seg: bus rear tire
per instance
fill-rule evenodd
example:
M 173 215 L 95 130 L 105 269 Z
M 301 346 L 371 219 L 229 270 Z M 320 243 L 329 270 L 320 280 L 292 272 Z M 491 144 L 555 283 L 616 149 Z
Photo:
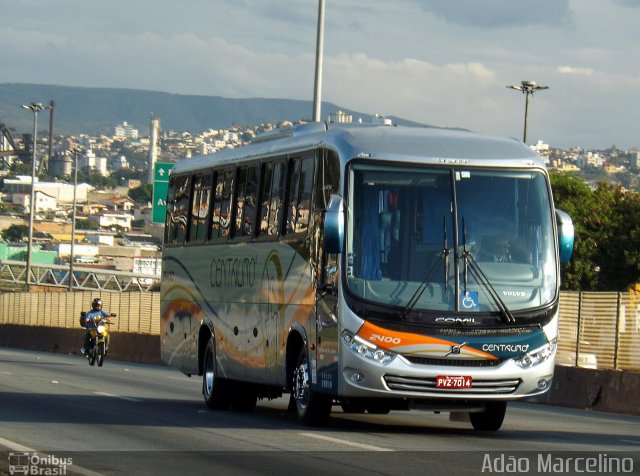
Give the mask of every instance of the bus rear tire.
M 486 407 L 484 412 L 474 412 L 469 414 L 471 423 L 474 429 L 480 431 L 496 431 L 500 429 L 504 420 L 507 406 L 507 401 L 491 401 L 485 403 Z
M 204 354 L 203 371 L 203 386 L 202 390 L 207 408 L 214 410 L 224 410 L 229 409 L 230 401 L 227 382 L 223 379 L 218 378 L 215 360 L 215 349 L 213 341 L 209 340 Z
M 302 348 L 300 352 L 296 366 L 293 373 L 292 390 L 292 400 L 295 404 L 296 412 L 299 419 L 304 425 L 322 425 L 326 424 L 330 415 L 332 406 L 332 398 L 328 396 L 313 391 L 310 386 L 308 356 L 305 348 Z

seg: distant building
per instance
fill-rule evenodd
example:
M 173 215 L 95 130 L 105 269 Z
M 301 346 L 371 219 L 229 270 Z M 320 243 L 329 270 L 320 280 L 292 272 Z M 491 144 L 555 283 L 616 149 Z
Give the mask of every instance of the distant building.
M 34 210 L 36 214 L 40 212 L 50 211 L 54 211 L 58 209 L 58 204 L 55 198 L 37 190 L 35 192 L 35 205 Z M 23 207 L 23 213 L 30 213 L 30 204 L 31 196 L 30 192 L 19 192 L 12 194 L 12 203 Z
M 72 184 L 57 182 L 39 182 L 36 176 L 35 185 L 36 191 L 40 191 L 56 199 L 59 204 L 73 204 L 74 187 Z M 31 193 L 31 176 L 17 176 L 17 179 L 5 179 L 3 185 L 3 193 L 9 196 L 14 193 L 25 192 Z M 86 203 L 89 190 L 94 190 L 94 187 L 85 183 L 76 185 L 76 203 Z
M 89 219 L 96 222 L 99 226 L 103 228 L 108 229 L 119 227 L 127 231 L 131 229 L 131 223 L 133 219 L 133 216 L 128 214 L 120 214 L 104 213 L 97 215 L 89 215 Z
M 123 139 L 132 140 L 138 139 L 138 130 L 136 129 L 125 121 L 121 124 L 115 126 L 114 131 L 114 139 Z
M 338 111 L 335 113 L 330 114 L 328 119 L 330 123 L 352 123 L 352 115 L 347 114 L 342 111 Z
M 80 157 L 79 164 L 79 169 L 84 169 L 88 168 L 97 171 L 101 175 L 106 177 L 109 173 L 107 167 L 107 159 L 104 157 L 97 157 L 95 153 L 90 149 L 86 151 L 84 156 Z

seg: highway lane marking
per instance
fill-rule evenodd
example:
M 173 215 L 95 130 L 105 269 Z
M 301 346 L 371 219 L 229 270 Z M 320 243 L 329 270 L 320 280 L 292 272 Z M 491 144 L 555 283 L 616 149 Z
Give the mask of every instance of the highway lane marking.
M 122 396 L 108 393 L 104 392 L 92 392 L 97 395 L 111 397 L 120 399 L 132 402 L 141 402 L 144 400 L 131 397 Z
M 387 448 L 364 444 L 327 436 L 319 434 L 313 433 L 304 433 L 299 433 L 299 435 L 331 442 L 341 445 L 346 445 L 368 450 L 375 451 L 379 451 L 390 452 L 395 450 Z
M 36 450 L 19 444 L 9 440 L 3 439 L 5 438 L 0 437 L 0 445 L 7 447 L 8 449 L 12 451 L 27 452 L 32 452 L 36 451 Z
M 632 440 L 621 439 L 620 441 L 622 442 L 636 444 L 640 444 L 640 441 L 636 441 Z

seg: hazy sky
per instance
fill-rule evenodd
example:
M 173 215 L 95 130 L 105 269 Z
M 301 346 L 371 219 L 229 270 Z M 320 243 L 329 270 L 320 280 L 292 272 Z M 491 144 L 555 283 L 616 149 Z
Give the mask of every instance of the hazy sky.
M 322 99 L 358 111 L 397 116 L 432 125 L 462 127 L 485 133 L 522 138 L 525 96 L 504 86 L 530 79 L 551 88 L 535 94 L 530 103 L 528 137 L 530 144 L 540 139 L 556 147 L 586 146 L 595 148 L 640 146 L 640 0 L 326 0 L 323 90 Z M 312 100 L 318 0 L 0 0 L 0 83 L 14 82 L 93 87 L 118 87 L 234 98 L 262 97 Z

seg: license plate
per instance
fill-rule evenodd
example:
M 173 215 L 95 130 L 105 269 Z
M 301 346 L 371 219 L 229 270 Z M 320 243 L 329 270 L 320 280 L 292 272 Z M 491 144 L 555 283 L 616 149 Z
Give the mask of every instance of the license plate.
M 441 375 L 436 377 L 436 387 L 439 388 L 455 389 L 470 388 L 472 387 L 472 376 L 445 376 Z

